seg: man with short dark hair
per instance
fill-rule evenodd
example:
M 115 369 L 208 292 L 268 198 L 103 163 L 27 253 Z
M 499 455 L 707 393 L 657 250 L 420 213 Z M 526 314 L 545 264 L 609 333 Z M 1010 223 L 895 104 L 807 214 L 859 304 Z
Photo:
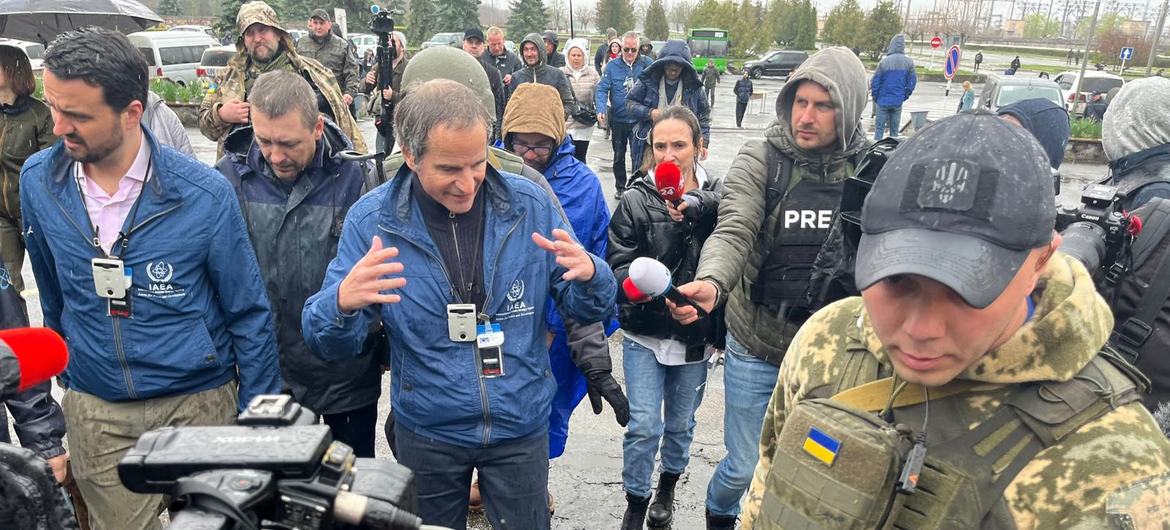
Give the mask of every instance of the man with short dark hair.
M 1056 212 L 1049 157 L 1029 132 L 987 113 L 960 113 L 930 125 L 900 146 L 884 165 L 863 205 L 855 284 L 862 293 L 819 310 L 801 328 L 787 350 L 760 435 L 760 458 L 744 508 L 744 527 L 762 529 L 815 526 L 819 520 L 869 527 L 877 520 L 895 528 L 1154 528 L 1165 523 L 1170 489 L 1170 444 L 1140 403 L 1146 378 L 1105 344 L 1114 320 L 1083 264 L 1058 251 L 1063 238 L 1054 231 Z
M 743 493 L 749 486 L 757 458 L 760 428 L 782 359 L 799 326 L 811 315 L 808 297 L 815 263 L 830 232 L 833 213 L 840 205 L 844 181 L 852 174 L 857 157 L 868 145 L 858 126 L 866 102 L 865 70 L 858 57 L 845 47 L 831 47 L 815 53 L 791 74 L 776 100 L 776 121 L 765 131 L 763 140 L 746 143 L 727 172 L 717 226 L 703 246 L 695 281 L 679 286 L 678 290 L 709 311 L 726 303 L 727 342 L 724 377 L 725 398 L 724 441 L 727 452 L 708 484 L 706 504 L 708 529 L 733 529 Z M 685 306 L 673 309 L 674 317 L 685 324 L 699 318 L 693 307 Z
M 638 140 L 634 137 L 633 130 L 638 118 L 627 110 L 627 98 L 644 69 L 651 64 L 650 60 L 639 55 L 638 46 L 639 40 L 637 32 L 630 31 L 622 36 L 622 52 L 619 60 L 610 60 L 605 66 L 595 92 L 595 105 L 599 122 L 608 126 L 611 132 L 611 142 L 613 150 L 613 170 L 616 187 L 616 198 L 620 197 L 627 183 L 626 151 L 632 148 Z M 641 160 L 633 159 L 631 166 L 634 171 L 638 171 Z
M 320 286 L 339 240 L 341 224 L 349 208 L 366 191 L 376 186 L 365 164 L 340 157 L 353 146 L 336 125 L 318 113 L 312 89 L 304 79 L 289 71 L 272 71 L 259 76 L 249 96 L 253 122 L 232 132 L 225 143 L 225 155 L 216 166 L 235 189 L 272 303 L 282 375 L 296 401 L 320 415 L 338 440 L 352 447 L 358 457 L 373 458 L 381 371 L 387 353 L 378 333 L 372 333 L 355 358 L 327 362 L 312 354 L 304 341 L 300 318 L 305 302 Z
M 140 122 L 147 97 L 148 68 L 142 55 L 122 33 L 92 28 L 60 35 L 45 53 L 44 90 L 60 142 L 28 159 L 22 171 L 20 190 L 26 240 L 46 326 L 66 337 L 71 361 L 59 380 L 67 389 L 62 401 L 73 462 L 72 470 L 89 509 L 91 527 L 103 529 L 158 529 L 163 495 L 135 495 L 120 484 L 116 465 L 144 432 L 166 426 L 231 424 L 239 411 L 256 395 L 279 393 L 281 385 L 268 299 L 240 211 L 227 180 L 210 168 L 158 142 Z
M 308 22 L 309 38 L 299 40 L 296 44 L 296 51 L 302 57 L 314 59 L 332 72 L 346 105 L 352 106 L 354 98 L 361 92 L 361 74 L 357 60 L 350 49 L 351 45 L 345 38 L 334 34 L 334 25 L 328 12 L 324 9 L 313 9 Z
M 199 125 L 201 132 L 208 138 L 217 142 L 221 155 L 223 142 L 234 127 L 249 123 L 249 106 L 246 99 L 253 82 L 262 73 L 278 69 L 293 71 L 307 78 L 317 94 L 318 109 L 331 118 L 354 144 L 356 152 L 366 153 L 367 149 L 356 122 L 348 111 L 348 105 L 332 72 L 314 59 L 300 56 L 291 37 L 281 25 L 275 11 L 263 1 L 255 0 L 241 5 L 236 18 L 239 35 L 236 42 L 237 53 L 217 75 L 214 90 L 208 92 L 199 108 Z
M 539 34 L 530 32 L 520 43 L 521 57 L 524 66 L 513 73 L 513 81 L 508 87 L 508 99 L 522 83 L 539 83 L 551 86 L 557 90 L 560 95 L 565 116 L 571 115 L 575 107 L 573 93 L 566 76 L 561 69 L 550 66 L 547 62 L 545 47 Z
M 586 252 L 570 235 L 570 228 L 544 190 L 525 178 L 497 171 L 488 164 L 489 113 L 472 90 L 451 80 L 436 80 L 408 88 L 395 113 L 395 129 L 405 162 L 395 177 L 358 201 L 347 215 L 336 258 L 330 265 L 321 291 L 308 300 L 303 314 L 304 338 L 317 354 L 330 359 L 351 357 L 366 337 L 368 326 L 380 321 L 389 334 L 395 433 L 399 460 L 415 471 L 423 523 L 454 528 L 465 528 L 473 468 L 479 472 L 481 490 L 491 525 L 540 530 L 551 527 L 547 493 L 548 459 L 548 417 L 555 384 L 551 378 L 542 308 L 551 297 L 564 315 L 586 323 L 608 318 L 616 295 L 616 283 L 605 261 Z

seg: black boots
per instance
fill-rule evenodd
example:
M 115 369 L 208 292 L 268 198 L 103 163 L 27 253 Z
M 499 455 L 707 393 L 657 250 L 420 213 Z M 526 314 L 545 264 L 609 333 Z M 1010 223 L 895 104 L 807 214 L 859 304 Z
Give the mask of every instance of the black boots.
M 708 510 L 706 513 L 706 526 L 707 530 L 734 530 L 737 517 L 735 516 L 728 516 L 714 515 Z
M 650 497 L 639 497 L 627 492 L 626 497 L 628 505 L 622 521 L 621 530 L 642 530 L 648 507 L 650 501 Z
M 666 473 L 665 472 L 660 475 L 657 491 L 653 502 L 649 508 L 647 521 L 649 526 L 653 528 L 667 527 L 672 522 L 673 510 L 674 492 L 676 484 L 680 477 L 680 474 Z

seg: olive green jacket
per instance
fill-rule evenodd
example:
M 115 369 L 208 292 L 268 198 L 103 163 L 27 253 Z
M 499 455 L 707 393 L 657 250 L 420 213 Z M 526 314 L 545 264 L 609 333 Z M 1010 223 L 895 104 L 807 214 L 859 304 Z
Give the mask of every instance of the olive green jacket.
M 27 108 L 22 112 L 10 114 L 0 112 L 0 172 L 0 215 L 14 221 L 21 219 L 19 191 L 20 170 L 24 162 L 33 154 L 52 145 L 56 139 L 53 133 L 53 122 L 50 111 L 46 105 L 39 100 L 29 97 L 17 105 L 27 104 Z

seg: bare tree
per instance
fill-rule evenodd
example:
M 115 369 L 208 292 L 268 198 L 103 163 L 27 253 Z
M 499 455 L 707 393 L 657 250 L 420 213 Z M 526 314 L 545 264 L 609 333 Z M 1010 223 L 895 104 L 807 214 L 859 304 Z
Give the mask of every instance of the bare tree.
M 668 20 L 677 32 L 681 32 L 685 30 L 689 22 L 691 15 L 695 8 L 696 3 L 692 0 L 676 0 L 669 8 L 667 14 Z
M 548 0 L 546 3 L 547 7 L 547 11 L 549 18 L 549 23 L 552 29 L 559 32 L 563 25 L 567 26 L 567 24 L 563 24 L 568 18 L 568 4 L 567 0 Z
M 574 22 L 581 31 L 587 32 L 589 27 L 592 23 L 595 16 L 595 12 L 594 7 L 589 5 L 578 2 L 573 12 Z

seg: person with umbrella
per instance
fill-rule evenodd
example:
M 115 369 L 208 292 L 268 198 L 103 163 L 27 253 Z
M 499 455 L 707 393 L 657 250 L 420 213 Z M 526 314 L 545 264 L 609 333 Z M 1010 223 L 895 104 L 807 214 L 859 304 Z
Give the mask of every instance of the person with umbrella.
M 217 90 L 208 92 L 201 105 L 199 113 L 199 126 L 202 133 L 219 144 L 217 155 L 222 155 L 224 141 L 231 130 L 237 125 L 250 123 L 249 107 L 246 101 L 253 82 L 262 73 L 282 69 L 294 71 L 308 78 L 318 96 L 318 105 L 321 111 L 333 120 L 353 143 L 356 151 L 366 154 L 367 148 L 356 122 L 349 112 L 349 107 L 343 99 L 342 92 L 332 72 L 316 60 L 298 54 L 291 36 L 281 25 L 275 12 L 267 3 L 257 0 L 242 5 L 237 16 L 237 28 L 240 34 L 236 41 L 237 53 L 216 77 Z

